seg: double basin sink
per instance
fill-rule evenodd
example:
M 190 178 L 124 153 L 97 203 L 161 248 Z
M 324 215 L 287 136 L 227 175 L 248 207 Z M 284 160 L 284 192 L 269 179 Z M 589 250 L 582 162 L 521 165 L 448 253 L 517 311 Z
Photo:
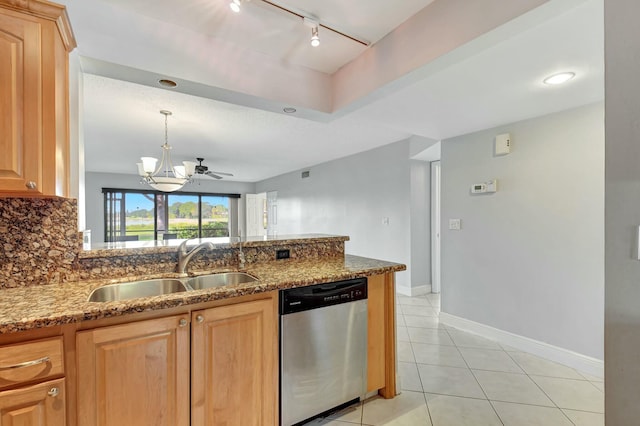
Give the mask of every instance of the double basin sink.
M 105 302 L 116 301 L 178 293 L 193 290 L 198 290 L 211 288 L 228 285 L 248 283 L 257 281 L 257 279 L 248 274 L 240 272 L 229 272 L 196 276 L 182 279 L 172 278 L 147 280 L 106 285 L 95 289 L 91 293 L 88 299 L 89 302 Z

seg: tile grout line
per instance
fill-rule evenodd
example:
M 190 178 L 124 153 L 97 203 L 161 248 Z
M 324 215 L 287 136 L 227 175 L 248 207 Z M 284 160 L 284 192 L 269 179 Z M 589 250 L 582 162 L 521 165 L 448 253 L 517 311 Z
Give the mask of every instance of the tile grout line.
M 524 371 L 526 375 L 536 386 L 554 405 L 570 423 L 576 426 L 576 425 L 558 405 L 555 400 L 551 398 L 551 396 L 546 393 L 541 387 L 529 374 L 524 368 L 524 367 L 519 364 L 516 359 L 511 356 L 508 351 L 505 351 L 510 358 Z
M 486 392 L 480 383 L 477 378 L 455 341 L 451 336 L 448 329 L 446 331 L 450 338 L 454 344 L 454 346 L 460 355 L 465 364 L 472 375 L 477 384 L 485 396 L 491 407 L 496 416 L 502 425 L 504 426 L 504 422 L 499 415 L 493 404 L 486 393 Z
M 436 426 L 434 423 L 433 416 L 432 416 L 430 407 L 426 396 L 426 392 L 424 392 L 424 387 L 422 383 L 422 379 L 417 366 L 418 364 L 416 359 L 416 371 L 418 372 L 418 376 L 420 380 L 422 389 L 423 389 L 423 397 L 425 401 L 425 404 L 427 408 L 427 411 L 431 425 L 432 426 Z M 431 308 L 432 307 L 433 309 L 433 307 L 430 300 L 429 299 L 425 297 Z M 412 351 L 413 349 L 413 342 L 411 342 Z M 439 323 L 439 314 L 438 316 L 438 325 Z M 414 359 L 415 357 L 415 351 L 414 353 Z M 409 336 L 410 340 L 412 339 Z
M 505 373 L 525 375 L 548 399 L 554 405 L 550 406 L 510 401 L 491 400 L 477 378 L 475 373 L 462 353 L 462 348 L 467 348 L 467 346 L 461 346 L 453 339 L 452 335 L 454 331 L 466 332 L 445 326 L 440 323 L 439 315 L 441 311 L 439 307 L 434 306 L 429 298 L 424 297 L 427 301 L 434 312 L 437 324 L 436 331 L 444 330 L 466 366 L 456 368 L 465 368 L 470 371 L 475 381 L 482 391 L 485 398 L 490 404 L 499 421 L 504 425 L 504 423 L 497 411 L 494 402 L 502 402 L 519 406 L 525 406 L 556 409 L 560 411 L 570 424 L 576 425 L 562 408 L 558 404 L 532 377 L 537 376 L 554 379 L 583 382 L 589 382 L 592 387 L 596 389 L 603 395 L 604 391 L 600 389 L 596 383 L 603 383 L 605 380 L 597 380 L 593 381 L 578 370 L 572 369 L 580 378 L 575 378 L 559 377 L 553 374 L 547 376 L 545 373 L 533 375 L 527 372 L 524 368 L 512 355 L 507 349 L 498 344 L 499 348 L 490 348 L 469 346 L 470 349 L 489 350 L 496 353 L 500 351 L 506 353 L 508 358 L 522 371 L 520 372 L 504 371 L 479 368 L 475 370 L 501 373 Z M 440 367 L 457 367 L 437 364 L 423 363 L 418 363 L 414 344 L 426 344 L 422 342 L 414 342 L 409 334 L 408 326 L 404 317 L 404 311 L 402 311 L 404 326 L 407 330 L 407 336 L 408 336 L 415 367 L 417 371 L 431 423 L 433 426 L 433 421 L 423 382 L 418 369 L 418 365 L 426 365 Z M 603 415 L 603 413 L 581 409 L 566 408 L 566 410 L 586 413 L 598 415 Z M 439 395 L 476 400 L 482 400 L 481 398 L 465 397 L 465 396 L 434 393 L 435 395 Z M 430 306 L 422 305 L 406 305 L 398 303 L 405 306 L 411 306 L 413 310 L 419 307 L 426 308 Z M 450 345 L 444 345 L 440 343 L 425 342 L 430 346 L 436 345 L 441 347 L 445 346 L 450 347 Z M 410 328 L 429 329 L 433 329 L 430 327 L 414 327 Z M 528 351 L 516 351 L 531 355 Z M 434 317 L 431 315 L 426 315 L 426 317 Z M 594 376 L 592 378 L 600 379 Z

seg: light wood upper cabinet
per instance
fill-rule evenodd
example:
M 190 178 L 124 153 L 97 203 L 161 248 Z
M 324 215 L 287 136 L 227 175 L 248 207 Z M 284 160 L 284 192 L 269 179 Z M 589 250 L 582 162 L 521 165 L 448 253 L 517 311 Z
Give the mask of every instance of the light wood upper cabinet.
M 69 168 L 68 79 L 68 54 L 76 45 L 64 7 L 42 0 L 0 0 L 0 154 L 0 196 L 46 195 L 51 196 L 67 196 L 69 192 L 68 181 Z
M 0 425 L 5 426 L 18 425 L 41 426 L 66 426 L 65 399 L 65 392 L 64 379 L 58 379 L 27 387 L 0 392 Z
M 94 329 L 77 333 L 76 340 L 77 349 L 78 401 L 78 424 L 84 426 L 107 426 L 140 425 L 168 426 L 189 425 L 189 397 L 190 357 L 189 344 L 190 336 L 188 314 L 168 317 Z
M 277 293 L 274 298 L 241 303 L 192 312 L 192 426 L 234 425 L 253 426 L 274 426 L 278 424 L 278 362 Z

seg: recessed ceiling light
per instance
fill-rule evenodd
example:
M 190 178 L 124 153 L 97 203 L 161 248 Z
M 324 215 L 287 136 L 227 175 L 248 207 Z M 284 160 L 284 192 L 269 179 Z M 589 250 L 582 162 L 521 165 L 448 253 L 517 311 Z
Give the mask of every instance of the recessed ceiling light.
M 559 73 L 549 76 L 542 81 L 546 84 L 551 85 L 558 85 L 566 82 L 570 80 L 575 77 L 575 73 L 571 72 L 561 72 L 563 73 Z
M 282 110 L 286 113 L 291 114 L 296 112 L 297 110 L 295 108 L 291 107 L 286 107 Z
M 174 81 L 167 79 L 162 79 L 158 80 L 158 82 L 161 86 L 169 88 L 173 88 L 177 86 L 177 83 Z

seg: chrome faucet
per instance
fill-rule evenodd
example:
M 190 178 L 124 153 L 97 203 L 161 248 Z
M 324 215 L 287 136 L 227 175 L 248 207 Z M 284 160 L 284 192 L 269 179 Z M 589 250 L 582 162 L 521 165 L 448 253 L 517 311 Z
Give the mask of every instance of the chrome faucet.
M 209 250 L 213 250 L 214 246 L 212 242 L 207 242 L 201 243 L 192 248 L 191 251 L 187 251 L 187 246 L 188 240 L 186 240 L 180 244 L 178 248 L 178 261 L 177 272 L 180 274 L 186 274 L 186 269 L 188 264 L 193 256 L 198 252 L 203 249 L 208 248 Z
M 238 266 L 239 269 L 244 269 L 245 267 L 245 261 L 246 261 L 244 253 L 242 249 L 242 243 L 241 230 L 238 230 L 238 234 L 239 250 L 238 257 L 239 261 Z

